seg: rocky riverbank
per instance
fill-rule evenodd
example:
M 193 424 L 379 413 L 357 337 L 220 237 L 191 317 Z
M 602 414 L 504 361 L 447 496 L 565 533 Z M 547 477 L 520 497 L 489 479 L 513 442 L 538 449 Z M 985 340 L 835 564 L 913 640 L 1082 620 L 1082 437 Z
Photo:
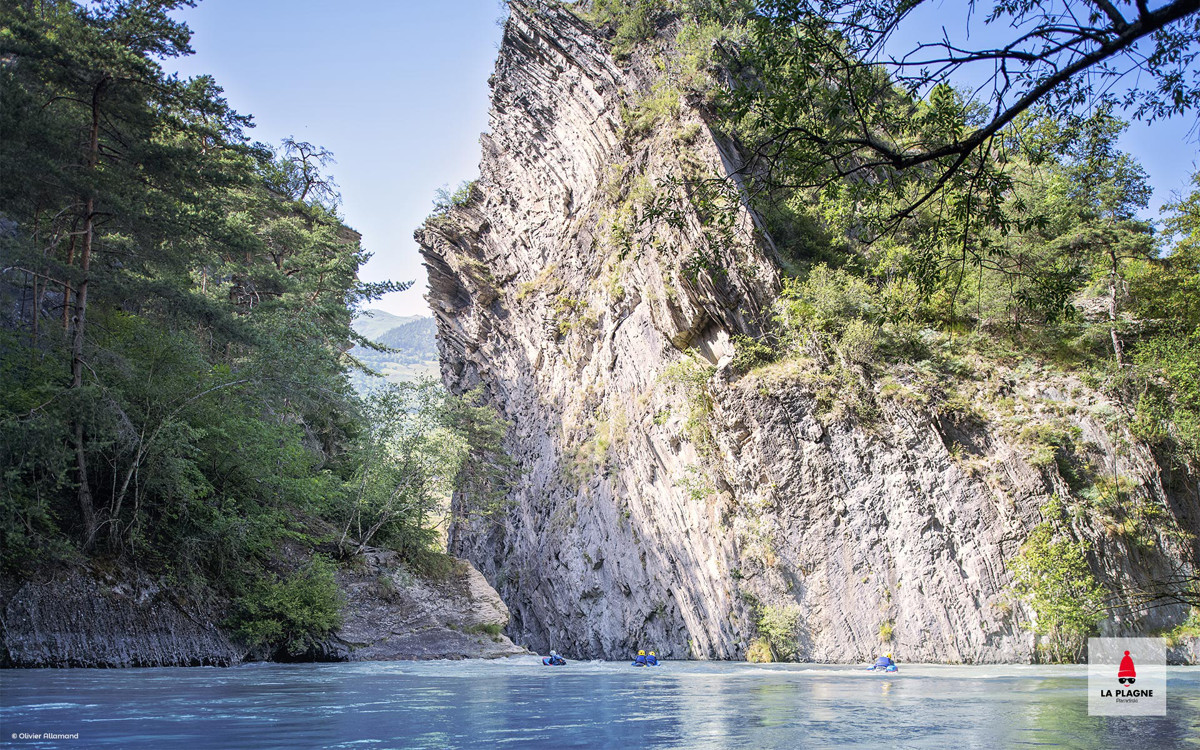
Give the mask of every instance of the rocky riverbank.
M 0 667 L 124 667 L 228 665 L 272 659 L 273 654 L 242 644 L 223 624 L 224 612 L 220 602 L 199 602 L 186 599 L 151 576 L 131 570 L 72 567 L 45 571 L 21 581 L 5 581 L 0 609 L 3 638 Z M 498 595 L 469 563 L 456 560 L 448 574 L 435 578 L 411 574 L 390 551 L 369 549 L 336 575 L 343 596 L 342 625 L 301 658 L 305 660 L 348 661 L 451 658 L 491 658 L 527 653 L 500 632 L 508 622 L 508 612 Z

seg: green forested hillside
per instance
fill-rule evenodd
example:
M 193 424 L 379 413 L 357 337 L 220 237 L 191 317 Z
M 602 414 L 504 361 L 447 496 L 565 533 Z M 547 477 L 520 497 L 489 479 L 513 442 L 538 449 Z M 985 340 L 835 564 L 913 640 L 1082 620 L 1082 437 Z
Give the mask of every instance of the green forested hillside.
M 427 378 L 436 378 L 439 374 L 438 356 L 435 336 L 436 326 L 432 318 L 417 316 L 395 316 L 380 310 L 369 309 L 358 314 L 352 326 L 363 337 L 383 348 L 377 349 L 359 344 L 350 351 L 350 355 L 388 382 L 399 383 Z M 353 377 L 355 388 L 364 392 L 379 382 L 379 378 L 363 373 L 355 373 Z
M 332 182 L 320 172 L 328 153 L 290 140 L 277 150 L 247 138 L 251 119 L 230 109 L 213 79 L 166 76 L 159 61 L 189 53 L 190 30 L 170 17 L 181 0 L 87 4 L 51 0 L 0 5 L 0 521 L 5 579 L 61 563 L 131 567 L 162 577 L 190 597 L 227 602 L 228 622 L 252 642 L 298 650 L 337 621 L 331 559 L 351 556 L 366 543 L 391 546 L 418 562 L 434 551 L 429 508 L 457 481 L 468 455 L 483 456 L 496 438 L 494 415 L 426 385 L 393 386 L 364 404 L 350 387 L 351 310 L 360 302 L 407 285 L 360 283 L 356 273 L 368 255 L 339 217 Z M 489 476 L 485 465 L 472 467 L 471 481 Z

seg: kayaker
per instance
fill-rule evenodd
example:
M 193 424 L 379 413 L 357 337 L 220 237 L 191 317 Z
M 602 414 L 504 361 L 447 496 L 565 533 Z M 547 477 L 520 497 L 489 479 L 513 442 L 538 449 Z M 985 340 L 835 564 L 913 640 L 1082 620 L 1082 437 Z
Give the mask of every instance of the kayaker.
M 554 650 L 552 649 L 549 656 L 543 658 L 543 665 L 549 665 L 560 666 L 566 664 L 566 660 Z
M 873 668 L 879 670 L 885 670 L 890 667 L 895 666 L 891 653 L 889 653 L 884 656 L 880 656 L 874 663 Z
M 639 650 L 636 658 L 631 664 L 631 666 L 635 666 L 644 667 L 648 665 L 648 663 L 645 650 Z
M 650 666 L 655 666 L 660 665 L 655 653 L 652 649 L 646 657 L 646 663 Z

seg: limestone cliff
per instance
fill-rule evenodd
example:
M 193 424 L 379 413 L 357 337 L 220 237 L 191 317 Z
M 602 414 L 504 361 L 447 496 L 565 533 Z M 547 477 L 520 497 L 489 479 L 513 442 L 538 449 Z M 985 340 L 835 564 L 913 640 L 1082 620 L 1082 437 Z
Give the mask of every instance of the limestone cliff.
M 742 658 L 765 610 L 798 612 L 798 658 L 834 661 L 863 660 L 890 644 L 903 659 L 979 662 L 1031 660 L 1035 638 L 1018 624 L 1025 612 L 1012 599 L 1006 561 L 1018 551 L 1051 495 L 1072 490 L 1054 463 L 1034 460 L 1014 427 L 986 409 L 950 408 L 917 368 L 868 385 L 879 411 L 871 421 L 823 404 L 820 363 L 775 365 L 739 378 L 730 365 L 734 336 L 760 333 L 780 282 L 771 240 L 744 206 L 727 207 L 719 239 L 711 216 L 670 179 L 683 174 L 726 176 L 734 146 L 715 137 L 696 106 L 648 124 L 629 113 L 655 95 L 660 72 L 643 50 L 618 65 L 600 34 L 563 6 L 513 3 L 493 78 L 490 132 L 482 137 L 481 175 L 466 202 L 434 217 L 417 234 L 427 265 L 445 384 L 459 394 L 478 386 L 511 423 L 506 446 L 518 465 L 503 518 L 460 522 L 452 531 L 451 550 L 477 564 L 513 612 L 510 636 L 539 650 L 556 647 L 577 657 L 622 657 L 637 647 L 654 646 L 670 657 Z M 1057 420 L 1098 466 L 1132 481 L 1137 495 L 1166 515 L 1154 537 L 1135 543 L 1086 516 L 1072 521 L 1076 535 L 1092 542 L 1092 566 L 1112 583 L 1136 584 L 1196 559 L 1193 533 L 1200 529 L 1200 498 L 1194 478 L 1162 467 L 1148 450 L 1104 423 L 1113 406 L 1076 380 L 1028 368 L 1020 373 L 983 365 L 961 379 L 980 404 L 1002 400 L 1028 424 Z M 1173 624 L 1186 615 L 1182 607 L 1164 607 L 1144 616 L 1120 615 L 1103 624 L 1110 632 L 1144 631 Z

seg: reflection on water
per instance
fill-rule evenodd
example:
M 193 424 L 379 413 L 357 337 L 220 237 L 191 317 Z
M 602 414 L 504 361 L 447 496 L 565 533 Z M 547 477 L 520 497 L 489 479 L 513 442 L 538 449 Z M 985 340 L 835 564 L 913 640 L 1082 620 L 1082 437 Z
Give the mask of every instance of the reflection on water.
M 1025 746 L 1112 747 L 1200 747 L 1200 668 L 1171 668 L 1167 717 L 1112 718 L 1087 716 L 1085 667 L 976 666 L 964 667 L 905 665 L 899 674 L 868 673 L 856 667 L 670 662 L 657 669 L 633 669 L 623 663 L 572 663 L 562 668 L 543 668 L 539 659 L 526 657 L 490 662 L 405 662 L 329 665 L 251 665 L 229 669 L 207 668 L 126 670 L 23 670 L 2 672 L 1 747 L 248 748 L 661 747 L 683 748 L 876 746 L 981 748 Z M 49 741 L 11 737 L 12 734 L 79 733 L 79 740 Z

